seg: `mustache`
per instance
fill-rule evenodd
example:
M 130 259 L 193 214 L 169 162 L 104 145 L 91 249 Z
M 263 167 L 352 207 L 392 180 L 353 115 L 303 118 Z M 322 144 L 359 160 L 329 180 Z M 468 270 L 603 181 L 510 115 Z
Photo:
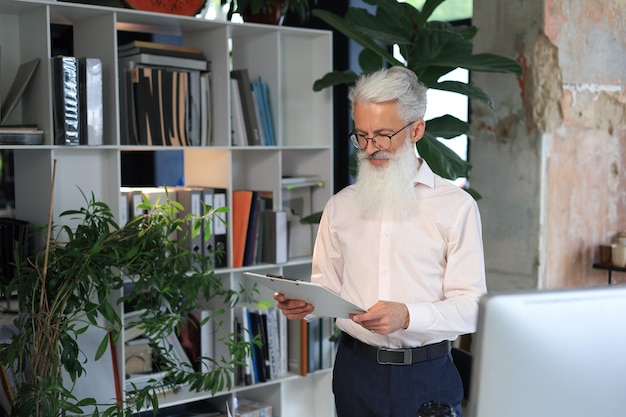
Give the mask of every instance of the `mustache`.
M 385 151 L 378 151 L 370 155 L 364 152 L 359 153 L 359 159 L 362 160 L 375 160 L 392 159 L 393 157 L 394 156 L 390 153 Z

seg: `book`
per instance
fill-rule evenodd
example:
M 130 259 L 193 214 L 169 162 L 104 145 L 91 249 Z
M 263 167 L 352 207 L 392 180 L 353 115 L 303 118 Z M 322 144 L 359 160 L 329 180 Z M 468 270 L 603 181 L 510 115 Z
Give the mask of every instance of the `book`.
M 273 410 L 272 406 L 268 404 L 250 400 L 246 399 L 238 399 L 235 410 L 235 417 L 273 417 Z
M 132 60 L 119 59 L 118 62 L 119 83 L 118 88 L 120 112 L 120 140 L 121 144 L 139 145 L 139 140 L 138 136 L 136 110 L 134 100 L 134 77 L 136 73 L 134 72 L 135 62 Z
M 187 114 L 188 118 L 187 131 L 187 135 L 189 139 L 187 145 L 192 146 L 201 146 L 201 140 L 202 131 L 201 120 L 202 93 L 201 86 L 201 76 L 200 71 L 188 71 L 188 109 Z
M 146 214 L 145 210 L 139 208 L 139 204 L 143 204 L 144 196 L 145 196 L 150 204 L 163 204 L 167 198 L 172 200 L 176 200 L 177 189 L 167 189 L 164 187 L 120 187 L 121 198 L 122 204 L 126 198 L 128 213 L 127 221 L 139 215 Z
M 264 118 L 262 112 L 263 111 L 262 106 L 262 97 L 261 93 L 259 89 L 260 87 L 256 85 L 256 82 L 251 82 L 251 87 L 252 97 L 254 102 L 254 106 L 255 114 L 257 119 L 260 139 L 260 143 L 259 144 L 264 146 L 268 145 L 269 140 Z
M 200 321 L 198 315 L 193 312 L 186 313 L 186 319 L 179 327 L 178 331 L 179 331 L 178 337 L 183 348 L 193 367 L 194 371 L 199 372 L 201 368 L 201 348 Z
M 215 267 L 215 224 L 218 220 L 215 214 L 203 222 L 202 231 L 202 240 L 201 245 L 203 257 L 210 259 L 214 267 Z M 204 210 L 211 210 L 215 208 L 214 203 L 214 196 L 215 190 L 210 187 L 202 187 L 202 198 L 203 214 L 206 214 Z
M 247 306 L 243 305 L 234 306 L 234 317 L 240 327 L 240 335 L 244 342 L 250 343 L 252 339 L 251 326 L 250 326 L 248 310 Z M 243 385 L 252 385 L 256 379 L 256 371 L 253 362 L 252 355 L 246 355 L 245 363 L 243 366 Z
M 133 62 L 156 67 L 166 67 L 179 69 L 192 70 L 207 71 L 209 67 L 209 62 L 203 58 L 186 58 L 169 55 L 150 53 L 145 52 L 119 57 L 124 61 L 133 61 Z
M 213 144 L 213 111 L 212 72 L 209 70 L 201 73 L 200 83 L 201 95 L 201 107 L 200 111 L 201 125 L 201 146 L 209 146 Z
M 164 385 L 167 383 L 164 379 L 168 371 L 157 371 L 159 372 L 147 373 L 148 374 L 141 373 L 131 374 L 127 375 L 125 382 L 125 392 L 131 392 L 138 391 L 144 388 L 149 385 L 155 384 L 155 386 Z
M 28 86 L 37 68 L 40 61 L 39 57 L 35 59 L 22 63 L 18 69 L 10 88 L 0 108 L 0 124 L 4 123 L 17 105 Z
M 232 214 L 233 222 L 232 226 L 233 254 L 232 267 L 236 268 L 243 266 L 247 234 L 253 198 L 253 191 L 249 190 L 234 190 L 233 193 Z
M 288 335 L 289 321 L 285 315 L 277 311 L 278 321 L 279 338 L 280 354 L 280 375 L 282 376 L 287 374 L 289 369 L 289 365 L 288 346 L 289 342 Z
M 249 217 L 247 225 L 247 229 L 244 248 L 244 256 L 242 266 L 249 266 L 254 264 L 254 258 L 255 254 L 257 230 L 258 228 L 260 213 L 260 200 L 258 191 L 252 191 L 249 213 Z
M 320 175 L 283 175 L 281 178 L 281 186 L 285 187 L 286 186 L 294 184 L 312 183 L 316 183 L 321 180 Z
M 307 364 L 308 372 L 311 373 L 321 368 L 321 333 L 322 329 L 321 324 L 321 317 L 308 321 L 308 334 L 307 338 L 308 346 L 308 360 Z
M 274 130 L 270 104 L 268 95 L 269 93 L 267 84 L 263 81 L 260 75 L 251 85 L 256 104 L 259 123 L 262 132 L 263 140 L 263 145 L 270 146 L 276 145 L 275 135 Z
M 213 227 L 209 241 L 209 245 L 213 240 L 213 247 L 207 247 L 207 251 L 213 255 L 215 268 L 220 268 L 227 267 L 229 263 L 228 234 L 228 218 L 227 213 L 222 211 L 214 214 L 212 224 Z M 216 188 L 212 188 L 213 198 L 213 207 L 216 208 L 228 207 L 227 189 L 215 187 Z
M 76 341 L 81 351 L 82 364 L 85 370 L 73 383 L 68 373 L 62 368 L 63 379 L 65 387 L 73 387 L 72 394 L 79 398 L 95 398 L 99 404 L 111 404 L 117 402 L 117 382 L 115 378 L 115 372 L 113 358 L 110 352 L 106 352 L 96 361 L 96 355 L 101 343 L 105 338 L 110 344 L 109 333 L 105 328 L 104 323 L 101 323 L 102 328 L 94 325 L 90 325 L 85 332 L 78 335 Z M 95 406 L 86 406 L 82 408 L 86 415 L 90 415 L 95 411 Z M 97 383 L 94 383 L 93 374 L 98 376 Z M 111 345 L 107 344 L 107 349 L 111 349 Z
M 100 58 L 80 57 L 78 61 L 79 76 L 80 124 L 79 140 L 82 145 L 103 145 L 104 124 L 102 62 Z
M 263 262 L 264 252 L 267 250 L 264 245 L 265 241 L 265 230 L 264 213 L 268 211 L 272 211 L 274 200 L 272 191 L 259 191 L 258 194 L 259 203 L 257 219 L 257 224 L 254 237 L 254 245 L 253 263 L 256 264 Z
M 124 67 L 130 74 L 132 89 L 124 94 L 129 102 L 126 109 L 121 112 L 126 115 L 122 120 L 122 124 L 127 124 L 122 130 L 127 132 L 129 138 L 128 143 L 136 143 L 142 145 L 175 146 L 188 146 L 192 144 L 199 145 L 201 132 L 200 119 L 200 72 L 166 67 L 155 67 L 129 61 Z M 129 109 L 132 103 L 133 110 Z M 132 99 L 127 98 L 132 95 Z
M 244 68 L 244 69 L 231 70 L 231 78 L 237 79 L 239 93 L 241 100 L 243 113 L 248 142 L 249 145 L 257 146 L 262 144 L 259 127 L 259 123 L 257 119 L 254 99 L 252 95 L 251 85 L 248 70 Z
M 134 110 L 131 114 L 135 119 L 128 121 L 136 126 L 137 136 L 137 144 L 142 145 L 152 145 L 157 143 L 153 142 L 152 136 L 155 130 L 154 117 L 154 110 L 150 109 L 158 102 L 158 98 L 155 92 L 156 83 L 153 83 L 153 68 L 134 66 L 131 70 L 131 78 L 133 87 L 131 91 L 133 98 L 132 102 L 134 106 Z
M 176 126 L 177 125 L 181 143 L 183 146 L 187 146 L 191 145 L 190 130 L 191 130 L 190 121 L 191 103 L 190 94 L 190 76 L 189 71 L 178 71 L 178 82 L 173 91 L 173 99 L 174 113 L 177 118 Z
M 275 305 L 266 309 L 267 325 L 267 347 L 270 366 L 270 379 L 276 379 L 284 374 L 281 363 L 282 356 L 286 356 L 287 349 L 281 350 L 279 322 L 279 314 L 282 315 L 282 314 Z
M 252 340 L 258 341 L 258 343 L 254 343 L 252 349 L 252 355 L 255 372 L 255 383 L 262 382 L 268 381 L 269 359 L 266 355 L 266 350 L 265 348 L 267 341 L 266 329 L 263 322 L 262 312 L 260 308 L 250 306 L 247 309 Z
M 204 59 L 204 52 L 199 48 L 187 46 L 169 44 L 137 40 L 118 46 L 118 57 L 124 57 L 141 53 L 146 53 L 164 55 L 173 57 L 177 57 L 195 59 Z
M 231 141 L 234 146 L 248 146 L 248 139 L 244 117 L 241 96 L 239 92 L 239 86 L 237 80 L 233 79 L 231 81 L 231 92 L 232 90 L 231 99 L 232 121 L 232 139 Z
M 0 126 L 0 145 L 37 145 L 43 143 L 44 132 L 36 127 L 26 126 Z
M 269 134 L 269 141 L 268 145 L 273 146 L 277 145 L 275 129 L 270 97 L 269 92 L 269 87 L 267 83 L 262 82 L 260 75 L 259 80 L 261 83 L 262 102 L 264 107 L 264 115 L 267 119 L 266 122 Z
M 271 405 L 255 401 L 239 398 L 237 402 L 235 410 L 235 417 L 273 417 L 273 409 Z
M 214 321 L 211 310 L 204 309 L 194 310 L 193 313 L 198 320 L 200 327 L 200 352 L 201 356 L 200 371 L 203 372 L 209 372 L 215 368 L 215 364 L 209 359 L 214 359 L 215 352 L 214 341 L 214 331 L 215 333 Z
M 305 320 L 288 320 L 288 371 L 303 376 L 308 375 L 308 322 Z
M 278 264 L 286 263 L 288 259 L 287 234 L 287 213 L 283 211 L 266 210 L 263 214 L 263 249 L 261 261 L 265 263 Z
M 180 187 L 176 189 L 176 200 L 183 206 L 183 210 L 179 211 L 179 216 L 184 217 L 190 215 L 201 217 L 204 213 L 202 204 L 203 196 L 203 188 L 195 187 Z M 203 250 L 203 239 L 202 232 L 198 233 L 194 237 L 190 222 L 185 222 L 182 227 L 178 232 L 178 237 L 185 242 L 185 244 L 190 251 L 195 253 L 202 254 Z
M 333 366 L 335 354 L 335 342 L 331 339 L 335 331 L 335 322 L 334 318 L 328 317 L 321 317 L 321 324 L 320 349 L 321 350 L 320 359 L 320 365 L 321 369 L 328 369 Z
M 283 210 L 287 213 L 288 229 L 288 255 L 289 259 L 300 257 L 307 257 L 312 255 L 314 235 L 312 226 L 309 224 L 301 224 L 300 221 L 303 217 L 312 213 L 312 191 L 311 187 L 301 187 L 297 188 L 283 189 L 283 200 L 282 204 Z
M 57 145 L 80 145 L 80 111 L 78 65 L 77 57 L 65 56 L 52 57 L 53 102 L 54 134 L 54 143 Z

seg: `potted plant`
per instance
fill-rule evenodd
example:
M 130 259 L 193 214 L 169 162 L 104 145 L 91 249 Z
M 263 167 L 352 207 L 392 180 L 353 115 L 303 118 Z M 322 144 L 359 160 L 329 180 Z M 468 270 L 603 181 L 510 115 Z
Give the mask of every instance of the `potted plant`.
M 227 15 L 228 20 L 231 20 L 234 13 L 240 13 L 246 22 L 276 24 L 282 23 L 282 19 L 287 12 L 291 12 L 298 16 L 300 22 L 306 21 L 309 17 L 310 11 L 309 0 L 222 0 L 222 5 L 229 4 L 229 9 Z M 314 0 L 314 4 L 318 1 Z
M 72 385 L 85 371 L 81 349 L 76 338 L 94 325 L 107 331 L 99 344 L 96 359 L 107 353 L 112 341 L 117 341 L 124 329 L 117 304 L 133 302 L 137 310 L 143 312 L 140 318 L 145 333 L 152 340 L 162 340 L 186 322 L 187 313 L 204 305 L 209 300 L 217 300 L 225 308 L 233 306 L 241 293 L 224 288 L 209 259 L 189 249 L 176 234 L 181 229 L 196 235 L 214 214 L 228 209 L 206 207 L 204 216 L 179 216 L 183 206 L 169 199 L 162 203 L 150 204 L 146 195 L 140 208 L 146 213 L 132 219 L 122 227 L 117 224 L 109 207 L 91 195 L 83 208 L 62 213 L 61 219 L 77 225 L 56 227 L 50 220 L 44 235 L 46 243 L 36 255 L 24 262 L 16 261 L 15 274 L 7 285 L 0 288 L 3 296 L 18 295 L 19 313 L 13 322 L 16 330 L 12 339 L 0 342 L 0 362 L 5 370 L 11 370 L 15 383 L 12 416 L 60 416 L 70 414 L 84 414 L 85 407 L 97 409 L 92 415 L 125 416 L 148 407 L 158 410 L 158 394 L 182 384 L 188 385 L 191 390 L 216 392 L 231 387 L 235 365 L 241 364 L 250 352 L 250 344 L 241 342 L 231 333 L 222 342 L 228 344 L 231 356 L 227 358 L 202 358 L 213 363 L 213 369 L 206 374 L 176 363 L 168 346 L 154 347 L 167 367 L 163 377 L 111 404 L 98 404 L 94 398 L 77 398 L 72 391 Z
M 428 20 L 434 11 L 444 0 L 427 0 L 420 11 L 409 4 L 392 0 L 363 0 L 368 4 L 377 6 L 375 14 L 361 8 L 350 7 L 344 18 L 320 9 L 314 9 L 311 13 L 364 47 L 359 56 L 359 63 L 363 73 L 375 72 L 386 64 L 393 66 L 402 65 L 413 70 L 421 81 L 429 88 L 462 94 L 472 99 L 483 101 L 493 108 L 494 104 L 485 92 L 473 85 L 455 81 L 438 81 L 442 76 L 459 67 L 474 71 L 515 74 L 519 77 L 522 73 L 522 66 L 513 59 L 489 53 L 474 54 L 472 40 L 477 33 L 477 27 L 456 27 L 446 22 Z M 450 139 L 470 132 L 468 124 L 450 115 L 427 120 L 425 136 L 416 144 L 420 154 L 437 174 L 452 180 L 468 175 L 472 166 L 436 139 L 439 138 Z M 353 71 L 335 71 L 314 82 L 313 90 L 317 91 L 340 84 L 353 84 L 360 75 Z M 391 45 L 398 45 L 403 60 L 396 59 L 391 51 Z M 479 193 L 469 190 L 477 199 Z

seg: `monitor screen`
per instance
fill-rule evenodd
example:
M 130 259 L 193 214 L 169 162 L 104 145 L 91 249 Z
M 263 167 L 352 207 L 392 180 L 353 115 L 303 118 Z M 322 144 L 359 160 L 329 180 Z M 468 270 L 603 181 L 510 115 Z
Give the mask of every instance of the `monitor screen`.
M 624 416 L 626 412 L 626 285 L 600 288 L 519 292 L 487 295 L 482 299 L 475 342 L 468 417 L 555 417 Z

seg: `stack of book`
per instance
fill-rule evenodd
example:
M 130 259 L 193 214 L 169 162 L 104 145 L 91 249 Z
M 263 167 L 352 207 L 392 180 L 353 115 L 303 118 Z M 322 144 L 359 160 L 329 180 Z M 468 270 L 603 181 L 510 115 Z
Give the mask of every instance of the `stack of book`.
M 335 352 L 335 345 L 332 337 L 335 331 L 335 323 L 334 318 L 328 317 L 320 317 L 309 321 L 303 320 L 299 321 L 289 320 L 287 333 L 288 335 L 287 351 L 288 355 L 288 371 L 292 373 L 304 376 L 317 370 L 330 368 L 333 364 Z
M 212 143 L 211 76 L 210 64 L 202 50 L 198 48 L 141 41 L 135 41 L 118 47 L 118 56 L 120 79 L 120 100 L 122 143 L 137 145 L 180 146 L 206 146 Z
M 269 88 L 260 75 L 252 82 L 246 68 L 231 71 L 231 75 L 233 134 L 232 144 L 238 146 L 276 146 L 276 140 L 269 95 Z
M 206 187 L 183 186 L 179 187 L 130 187 L 120 187 L 120 225 L 124 225 L 128 220 L 145 213 L 140 207 L 145 197 L 153 205 L 158 203 L 163 204 L 167 198 L 174 201 L 178 201 L 183 207 L 182 216 L 192 214 L 199 217 L 204 215 L 204 211 L 207 206 L 215 209 L 227 207 L 227 189 L 218 187 Z M 204 256 L 210 258 L 215 268 L 228 267 L 227 223 L 227 217 L 225 211 L 213 212 L 211 221 L 205 223 L 200 233 L 193 237 L 190 228 L 184 228 L 179 231 L 177 237 L 187 245 L 191 251 L 200 253 Z
M 285 375 L 288 370 L 287 346 L 288 338 L 287 334 L 288 322 L 285 316 L 270 302 L 260 302 L 253 304 L 236 306 L 234 310 L 235 316 L 235 329 L 244 342 L 250 342 L 256 340 L 260 344 L 253 344 L 251 355 L 246 358 L 246 364 L 238 367 L 236 383 L 240 385 L 251 385 L 256 383 L 269 381 Z
M 247 190 L 233 190 L 232 225 L 233 247 L 233 267 L 248 266 L 261 263 L 287 263 L 287 213 L 280 210 L 273 210 L 273 193 L 269 191 Z
M 54 100 L 53 112 L 54 118 L 54 141 L 56 145 L 102 145 L 104 132 L 103 87 L 102 64 L 100 58 L 65 56 L 52 57 L 53 96 Z

